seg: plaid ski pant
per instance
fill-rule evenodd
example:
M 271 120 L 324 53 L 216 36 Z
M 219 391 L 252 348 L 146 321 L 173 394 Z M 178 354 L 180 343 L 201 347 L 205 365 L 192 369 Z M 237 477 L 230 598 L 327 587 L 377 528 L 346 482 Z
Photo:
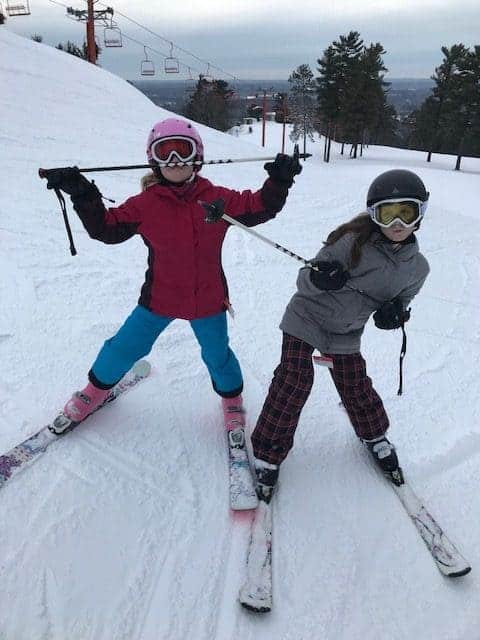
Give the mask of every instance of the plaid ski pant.
M 294 436 L 302 410 L 313 386 L 314 373 L 312 359 L 313 347 L 304 341 L 284 333 L 282 347 L 281 362 L 275 370 L 273 379 L 266 399 L 251 438 L 255 457 L 259 458 L 273 464 L 280 464 L 293 446 Z M 333 359 L 333 369 L 328 369 L 357 436 L 366 439 L 372 439 L 383 435 L 390 424 L 381 399 L 373 387 L 371 379 L 367 375 L 365 361 L 360 353 L 346 354 L 322 354 Z

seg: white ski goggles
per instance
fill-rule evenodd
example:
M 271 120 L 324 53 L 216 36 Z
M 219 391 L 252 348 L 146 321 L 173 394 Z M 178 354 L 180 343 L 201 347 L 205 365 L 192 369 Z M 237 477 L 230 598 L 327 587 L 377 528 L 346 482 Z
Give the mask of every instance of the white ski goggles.
M 401 198 L 399 199 L 389 199 L 378 202 L 371 206 L 367 207 L 367 211 L 374 222 L 384 228 L 388 228 L 397 223 L 399 223 L 406 228 L 412 228 L 421 220 L 425 213 L 427 206 L 427 202 L 416 199 L 408 198 Z
M 175 161 L 185 163 L 193 160 L 197 154 L 197 150 L 194 141 L 190 138 L 182 136 L 171 136 L 158 139 L 152 143 L 150 148 L 153 159 L 161 164 L 170 163 Z

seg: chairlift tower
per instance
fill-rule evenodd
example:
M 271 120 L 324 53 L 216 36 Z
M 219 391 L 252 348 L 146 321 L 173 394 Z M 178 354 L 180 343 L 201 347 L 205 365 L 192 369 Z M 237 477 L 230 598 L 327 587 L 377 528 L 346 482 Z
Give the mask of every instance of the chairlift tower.
M 112 24 L 111 20 L 115 12 L 110 6 L 103 10 L 94 10 L 94 0 L 87 0 L 87 10 L 77 10 L 67 6 L 67 13 L 79 21 L 86 22 L 87 61 L 96 65 L 97 53 L 95 38 L 95 22 L 102 25 L 107 28 Z
M 267 98 L 272 98 L 274 95 L 273 89 L 271 86 L 270 89 L 262 89 L 259 91 L 263 92 L 262 105 L 262 147 L 266 146 L 265 145 L 265 136 L 266 118 Z

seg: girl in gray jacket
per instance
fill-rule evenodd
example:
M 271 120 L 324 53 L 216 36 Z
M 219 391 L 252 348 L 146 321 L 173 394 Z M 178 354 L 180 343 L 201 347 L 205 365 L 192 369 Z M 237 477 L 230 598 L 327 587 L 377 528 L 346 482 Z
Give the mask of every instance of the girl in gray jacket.
M 414 233 L 419 227 L 426 208 L 429 195 L 421 179 L 414 173 L 404 170 L 392 170 L 381 174 L 371 183 L 367 198 L 367 211 L 331 232 L 324 246 L 311 262 L 318 270 L 307 267 L 300 270 L 297 282 L 297 289 L 286 310 L 280 326 L 283 332 L 282 355 L 252 437 L 259 498 L 269 503 L 278 477 L 279 466 L 291 449 L 301 412 L 311 390 L 314 378 L 312 356 L 315 347 L 322 353 L 329 365 L 332 378 L 357 435 L 367 446 L 375 461 L 393 482 L 401 484 L 403 479 L 395 449 L 385 436 L 389 423 L 382 401 L 367 375 L 365 361 L 360 352 L 361 335 L 371 314 L 377 327 L 386 330 L 401 328 L 410 316 L 409 303 L 421 288 L 429 272 L 428 262 L 420 252 Z

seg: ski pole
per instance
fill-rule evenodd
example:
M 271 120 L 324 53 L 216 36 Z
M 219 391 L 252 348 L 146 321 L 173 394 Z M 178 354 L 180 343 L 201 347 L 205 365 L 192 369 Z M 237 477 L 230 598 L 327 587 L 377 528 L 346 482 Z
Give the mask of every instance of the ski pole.
M 210 203 L 199 200 L 199 204 L 204 208 L 207 213 L 205 218 L 205 222 L 210 223 L 214 223 L 221 219 L 222 219 L 231 224 L 239 227 L 248 233 L 254 236 L 265 243 L 282 252 L 296 259 L 301 262 L 306 266 L 318 271 L 320 270 L 309 261 L 288 249 L 257 232 L 230 216 L 224 212 L 224 202 L 221 198 Z
M 321 271 L 316 265 L 279 244 L 271 240 L 236 220 L 224 212 L 224 202 L 221 198 L 210 203 L 199 201 L 199 204 L 204 208 L 207 213 L 205 220 L 208 223 L 214 223 L 222 219 L 231 224 L 239 227 L 265 243 L 303 263 L 307 267 L 316 271 Z M 396 395 L 402 395 L 403 389 L 403 359 L 405 358 L 407 339 L 403 321 L 401 327 L 403 335 L 400 357 L 399 368 L 399 387 Z M 384 303 L 362 290 L 345 283 L 344 287 L 361 295 L 369 299 L 380 307 Z
M 254 236 L 265 243 L 299 261 L 311 269 L 317 271 L 321 271 L 316 265 L 288 249 L 248 227 L 224 212 L 224 203 L 223 199 L 218 199 L 210 203 L 202 201 L 198 203 L 208 212 L 204 222 L 210 223 L 214 223 L 221 219 L 231 224 L 239 227 L 248 233 Z M 343 285 L 349 289 L 369 298 L 376 303 L 381 304 L 381 302 L 364 291 L 356 288 L 348 284 Z
M 149 164 L 127 165 L 103 167 L 96 167 L 78 168 L 81 173 L 114 171 L 144 169 L 152 169 L 155 167 L 194 166 L 217 165 L 260 161 L 273 161 L 276 157 L 266 157 L 238 158 L 221 159 L 201 161 L 200 160 L 184 162 L 156 163 L 155 165 Z M 42 179 L 48 177 L 48 172 L 57 168 L 51 169 L 39 169 L 39 174 Z M 307 153 L 298 155 L 299 159 L 308 159 L 312 154 Z

